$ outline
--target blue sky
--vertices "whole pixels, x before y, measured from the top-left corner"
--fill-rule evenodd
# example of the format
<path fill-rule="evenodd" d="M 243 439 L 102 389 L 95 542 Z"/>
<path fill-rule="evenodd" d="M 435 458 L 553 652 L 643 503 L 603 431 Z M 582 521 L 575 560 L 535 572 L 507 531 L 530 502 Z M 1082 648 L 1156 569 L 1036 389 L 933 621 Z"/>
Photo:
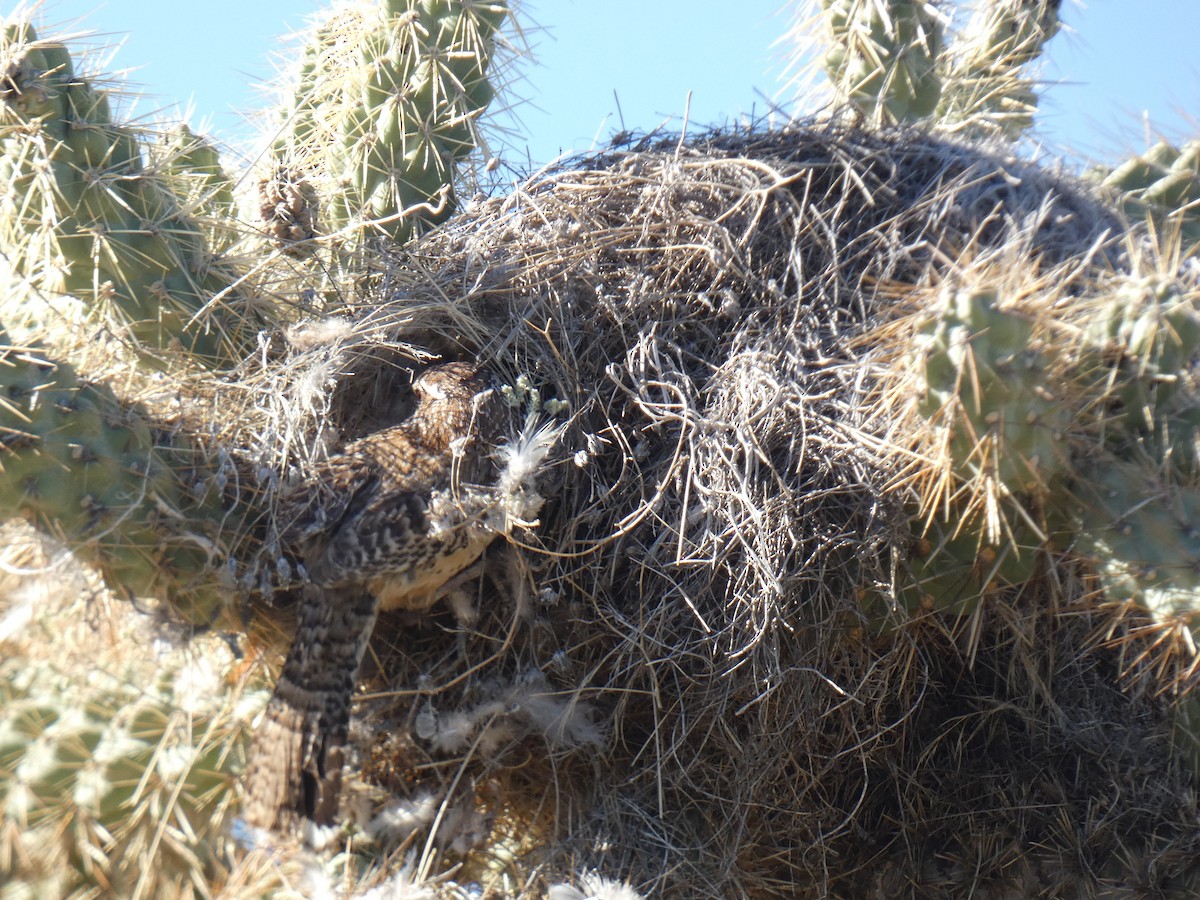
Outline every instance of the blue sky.
<path fill-rule="evenodd" d="M 560 151 L 582 150 L 623 127 L 648 131 L 668 119 L 678 129 L 691 92 L 689 121 L 697 127 L 765 111 L 784 89 L 784 49 L 773 45 L 790 25 L 785 0 L 637 0 L 609 0 L 601 4 L 559 0 L 524 4 L 536 61 L 522 65 L 522 78 L 510 91 L 519 132 L 510 136 L 503 156 L 518 168 L 545 163 Z M 1074 33 L 1059 33 L 1050 46 L 1039 134 L 1051 151 L 1112 161 L 1144 146 L 1147 130 L 1178 140 L 1200 134 L 1200 65 L 1195 47 L 1200 30 L 1200 0 L 1094 0 L 1087 6 L 1067 0 L 1065 16 Z M 164 3 L 159 0 L 50 0 L 39 15 L 49 32 L 85 29 L 96 33 L 93 43 L 122 44 L 108 68 L 125 71 L 152 99 L 139 101 L 139 113 L 167 107 L 170 118 L 184 118 L 227 141 L 244 144 L 251 131 L 242 115 L 268 103 L 255 86 L 272 74 L 271 56 L 283 46 L 279 38 L 326 4 L 315 0 L 207 0 L 203 3 Z M 801 99 L 792 109 L 808 109 Z"/>

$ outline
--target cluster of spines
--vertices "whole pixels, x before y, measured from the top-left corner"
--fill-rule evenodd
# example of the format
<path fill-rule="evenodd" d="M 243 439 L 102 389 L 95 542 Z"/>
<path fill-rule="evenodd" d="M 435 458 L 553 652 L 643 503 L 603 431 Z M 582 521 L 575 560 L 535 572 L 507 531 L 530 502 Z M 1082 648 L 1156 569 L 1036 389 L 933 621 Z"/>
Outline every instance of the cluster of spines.
<path fill-rule="evenodd" d="M 965 124 L 982 135 L 999 135 L 1016 140 L 1032 126 L 1038 101 L 1034 83 L 1028 75 L 1028 68 L 1037 61 L 1047 44 L 1060 30 L 1060 0 L 1002 0 L 978 5 L 974 15 L 952 44 L 945 70 L 945 89 L 937 110 L 936 119 L 953 127 Z"/>

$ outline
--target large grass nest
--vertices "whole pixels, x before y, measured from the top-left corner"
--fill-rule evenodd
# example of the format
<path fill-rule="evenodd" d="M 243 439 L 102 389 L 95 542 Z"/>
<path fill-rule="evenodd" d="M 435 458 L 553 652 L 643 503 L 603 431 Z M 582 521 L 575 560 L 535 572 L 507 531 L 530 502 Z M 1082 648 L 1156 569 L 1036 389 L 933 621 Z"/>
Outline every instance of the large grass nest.
<path fill-rule="evenodd" d="M 543 418 L 566 423 L 541 482 L 540 522 L 494 547 L 469 609 L 381 620 L 356 734 L 363 796 L 386 800 L 380 823 L 410 821 L 421 802 L 441 810 L 411 834 L 422 876 L 456 861 L 498 891 L 541 893 L 547 883 L 593 868 L 657 896 L 1087 896 L 1109 889 L 1138 895 L 1182 884 L 1200 856 L 1195 789 L 1172 749 L 1169 718 L 1151 683 L 1128 677 L 1141 663 L 1146 620 L 1099 603 L 1084 566 L 1064 555 L 1040 578 L 985 605 L 969 621 L 890 608 L 913 535 L 921 468 L 903 398 L 881 388 L 896 352 L 870 337 L 971 260 L 1011 271 L 1061 272 L 1067 296 L 1126 266 L 1129 227 L 1076 180 L 988 150 L 909 132 L 871 134 L 825 127 L 642 140 L 537 173 L 506 196 L 479 201 L 453 223 L 381 264 L 338 317 L 295 330 L 288 364 L 261 383 L 247 421 L 274 469 L 395 420 L 415 367 L 435 357 L 481 357 Z"/>

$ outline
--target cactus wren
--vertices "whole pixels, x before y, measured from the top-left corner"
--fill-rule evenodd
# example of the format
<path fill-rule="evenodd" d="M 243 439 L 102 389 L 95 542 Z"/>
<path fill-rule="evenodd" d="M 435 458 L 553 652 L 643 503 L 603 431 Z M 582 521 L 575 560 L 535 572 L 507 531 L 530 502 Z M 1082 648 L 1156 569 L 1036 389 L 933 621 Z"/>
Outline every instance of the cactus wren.
<path fill-rule="evenodd" d="M 494 480 L 496 465 L 489 452 L 502 435 L 503 407 L 484 372 L 464 362 L 429 367 L 412 385 L 419 405 L 407 420 L 356 441 L 317 467 L 316 476 L 283 497 L 277 519 L 284 539 L 303 560 L 310 581 L 302 588 L 297 629 L 277 685 L 254 737 L 245 774 L 244 820 L 255 827 L 276 828 L 303 815 L 325 825 L 336 818 L 342 748 L 346 741 L 355 676 L 380 609 L 428 609 L 448 582 L 476 562 L 495 535 L 476 514 L 454 503 L 459 491 Z"/>

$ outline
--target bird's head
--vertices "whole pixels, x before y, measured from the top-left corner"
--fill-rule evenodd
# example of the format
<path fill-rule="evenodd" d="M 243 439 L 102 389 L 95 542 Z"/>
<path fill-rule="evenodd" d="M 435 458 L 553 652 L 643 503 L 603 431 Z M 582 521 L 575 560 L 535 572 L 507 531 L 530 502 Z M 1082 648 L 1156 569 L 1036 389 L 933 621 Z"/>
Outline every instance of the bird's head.
<path fill-rule="evenodd" d="M 476 364 L 465 362 L 450 362 L 429 367 L 414 381 L 413 388 L 419 403 L 410 422 L 423 430 L 427 438 L 436 444 L 447 444 L 471 434 L 495 441 L 503 423 L 502 408 L 490 373 Z"/>
<path fill-rule="evenodd" d="M 467 362 L 450 362 L 429 367 L 417 377 L 413 384 L 413 389 L 421 404 L 453 404 L 470 403 L 476 395 L 492 388 L 491 380 L 488 374 L 476 364 Z"/>

